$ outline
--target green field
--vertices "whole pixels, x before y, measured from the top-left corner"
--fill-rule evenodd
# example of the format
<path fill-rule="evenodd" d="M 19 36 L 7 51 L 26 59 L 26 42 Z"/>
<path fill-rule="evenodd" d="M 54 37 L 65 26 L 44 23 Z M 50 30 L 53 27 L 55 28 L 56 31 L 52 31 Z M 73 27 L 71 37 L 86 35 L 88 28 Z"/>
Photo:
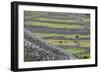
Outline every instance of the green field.
<path fill-rule="evenodd" d="M 74 23 L 72 24 L 77 23 L 79 23 L 75 20 L 70 20 L 72 19 L 66 20 L 57 19 L 49 18 L 37 18 L 40 20 L 44 20 L 55 21 L 67 23 Z"/>
<path fill-rule="evenodd" d="M 90 41 L 88 40 L 83 41 L 85 40 L 81 40 L 80 42 L 79 40 L 80 46 L 81 46 L 85 47 L 83 46 L 88 47 L 90 46 Z"/>
<path fill-rule="evenodd" d="M 80 18 L 83 22 L 82 23 L 84 24 L 80 24 L 80 22 L 73 17 L 75 16 L 73 16 L 69 13 L 65 13 L 70 15 L 66 16 L 68 15 L 64 16 L 63 14 L 64 13 L 60 13 L 61 14 L 63 15 L 63 16 L 59 15 L 59 13 L 53 12 L 54 13 L 50 15 L 50 13 L 53 13 L 51 12 L 46 12 L 32 11 L 34 12 L 29 11 L 25 11 L 25 13 L 26 17 L 24 17 L 25 19 L 25 25 L 28 26 L 28 25 L 35 26 L 43 26 L 56 29 L 57 28 L 62 28 L 75 29 L 73 28 L 78 29 L 86 29 L 86 30 L 88 29 L 84 27 L 88 26 L 87 27 L 91 24 L 89 24 L 90 22 L 90 15 L 88 14 L 80 14 L 79 12 Z M 71 40 L 56 39 L 48 38 L 50 39 L 45 39 L 43 40 L 49 41 L 47 42 L 55 46 L 59 45 L 59 46 L 61 45 L 72 46 L 72 47 L 76 45 L 78 45 L 78 47 L 90 47 L 90 39 L 84 40 L 77 40 L 78 38 L 82 39 L 80 38 L 90 38 L 90 34 L 80 34 L 82 33 L 78 34 L 60 34 L 53 32 L 55 33 L 40 32 L 42 33 L 38 32 L 34 32 L 34 31 L 32 32 L 34 36 L 35 35 L 43 39 L 45 36 L 46 37 L 54 37 L 61 36 L 67 39 L 70 38 Z M 75 48 L 77 47 L 72 48 L 68 47 L 70 48 L 61 48 L 63 49 L 67 52 L 68 52 L 72 54 L 78 58 L 79 59 L 86 59 L 90 58 L 90 52 L 85 49 L 87 48 Z M 55 21 L 55 23 L 51 23 L 54 21 Z M 53 14 L 54 14 L 56 15 L 54 16 Z M 61 24 L 62 22 L 64 24 Z M 50 22 L 48 22 L 49 20 Z M 60 21 L 61 23 L 59 23 Z M 47 31 L 46 29 L 45 31 Z M 75 40 L 76 38 L 76 42 Z"/>
<path fill-rule="evenodd" d="M 64 50 L 67 50 L 65 51 L 70 53 L 81 59 L 83 59 L 90 58 L 90 54 L 84 49 L 78 48 L 68 48 Z"/>
<path fill-rule="evenodd" d="M 41 37 L 45 37 L 56 36 L 62 36 L 66 38 L 76 38 L 76 36 L 79 36 L 79 38 L 89 38 L 91 36 L 87 35 L 77 34 L 63 34 L 51 33 L 33 33 L 33 35 L 37 35 Z"/>
<path fill-rule="evenodd" d="M 72 40 L 48 40 L 48 42 L 53 44 L 56 45 L 76 45 L 76 43 Z"/>
<path fill-rule="evenodd" d="M 80 25 L 70 25 L 66 23 L 66 25 L 64 24 L 50 23 L 46 22 L 28 22 L 28 25 L 39 26 L 45 26 L 53 28 L 84 28 Z"/>

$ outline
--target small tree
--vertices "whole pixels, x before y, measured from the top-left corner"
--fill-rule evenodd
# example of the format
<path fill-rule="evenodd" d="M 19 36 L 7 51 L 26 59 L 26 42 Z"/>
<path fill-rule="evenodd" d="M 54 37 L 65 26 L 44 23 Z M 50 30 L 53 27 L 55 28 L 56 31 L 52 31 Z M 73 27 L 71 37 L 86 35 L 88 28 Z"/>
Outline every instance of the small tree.
<path fill-rule="evenodd" d="M 77 38 L 79 38 L 79 36 L 74 36 Z"/>
<path fill-rule="evenodd" d="M 62 43 L 62 41 L 59 41 L 59 43 Z"/>

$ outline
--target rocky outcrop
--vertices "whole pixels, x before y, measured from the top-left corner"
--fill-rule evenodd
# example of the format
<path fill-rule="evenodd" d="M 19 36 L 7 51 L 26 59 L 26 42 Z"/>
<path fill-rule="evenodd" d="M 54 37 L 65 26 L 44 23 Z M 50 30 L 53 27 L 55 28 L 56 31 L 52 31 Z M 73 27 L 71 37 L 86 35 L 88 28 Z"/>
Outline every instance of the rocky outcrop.
<path fill-rule="evenodd" d="M 62 49 L 58 47 L 48 43 L 48 42 L 34 35 L 29 31 L 25 29 L 24 32 L 24 61 L 41 61 L 56 60 L 65 60 L 76 59 L 74 56 L 66 52 Z"/>

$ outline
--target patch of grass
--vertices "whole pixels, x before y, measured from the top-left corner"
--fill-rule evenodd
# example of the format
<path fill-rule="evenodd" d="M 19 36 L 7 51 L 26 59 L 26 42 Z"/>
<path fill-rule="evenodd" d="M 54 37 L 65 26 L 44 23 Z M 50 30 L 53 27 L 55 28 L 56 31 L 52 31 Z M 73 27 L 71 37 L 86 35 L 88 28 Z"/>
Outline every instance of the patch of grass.
<path fill-rule="evenodd" d="M 65 49 L 66 51 L 67 52 L 68 52 L 74 55 L 78 58 L 81 59 L 85 59 L 90 58 L 90 53 L 85 50 L 86 49 L 76 48 L 69 48 Z"/>
<path fill-rule="evenodd" d="M 86 15 L 88 16 L 82 16 L 82 20 L 85 22 L 90 22 L 90 15 Z"/>
<path fill-rule="evenodd" d="M 29 14 L 36 17 L 40 16 L 42 13 L 43 12 L 36 11 L 32 12 L 34 11 L 25 11 L 25 15 Z M 46 13 L 45 12 L 45 14 L 46 14 Z"/>
<path fill-rule="evenodd" d="M 86 47 L 90 47 L 90 41 L 88 40 L 81 40 L 80 42 L 79 40 L 80 46 Z"/>
<path fill-rule="evenodd" d="M 90 19 L 90 15 L 85 15 L 87 16 L 82 16 L 83 19 Z"/>
<path fill-rule="evenodd" d="M 76 45 L 76 43 L 72 40 L 48 40 L 48 42 L 53 44 L 56 45 Z"/>
<path fill-rule="evenodd" d="M 44 12 L 36 11 L 32 12 L 34 11 L 25 11 L 25 15 L 28 14 L 30 14 L 38 18 L 39 19 L 40 18 L 44 18 L 45 20 L 46 17 L 41 17 L 43 16 L 47 16 L 48 18 L 49 13 L 48 15 L 48 12 Z M 71 16 L 64 16 L 57 14 L 55 17 L 61 18 L 59 17 L 64 18 L 71 18 Z M 50 19 L 56 19 L 54 17 L 50 17 Z M 51 14 L 50 16 L 55 16 Z M 52 12 L 51 11 L 51 13 L 52 13 Z"/>
<path fill-rule="evenodd" d="M 68 52 L 74 54 L 86 52 L 86 50 L 79 48 L 66 48 L 68 49 L 64 49 Z"/>
<path fill-rule="evenodd" d="M 77 34 L 62 34 L 50 33 L 33 33 L 33 34 L 41 37 L 45 37 L 56 36 L 62 36 L 66 38 L 76 38 L 76 36 L 79 36 L 79 38 L 86 38 L 91 37 L 89 35 L 85 35 Z"/>
<path fill-rule="evenodd" d="M 53 28 L 83 28 L 83 26 L 79 25 L 74 25 L 64 24 L 66 25 L 53 23 L 43 22 L 29 22 L 28 26 L 29 25 L 38 26 L 45 26 Z"/>
<path fill-rule="evenodd" d="M 91 37 L 89 35 L 85 35 L 79 34 L 69 34 L 64 37 L 69 38 L 69 37 L 72 38 L 76 38 L 77 35 L 79 38 L 86 38 Z"/>
<path fill-rule="evenodd" d="M 90 53 L 88 52 L 84 53 L 80 53 L 76 55 L 78 58 L 82 59 L 86 59 L 90 58 Z"/>
<path fill-rule="evenodd" d="M 90 19 L 83 19 L 84 22 L 90 22 Z"/>
<path fill-rule="evenodd" d="M 67 19 L 65 20 L 58 19 L 50 18 L 38 18 L 39 20 L 43 20 L 56 21 L 60 22 L 73 23 L 79 23 L 75 20 L 70 20 L 72 19 L 68 20 Z"/>

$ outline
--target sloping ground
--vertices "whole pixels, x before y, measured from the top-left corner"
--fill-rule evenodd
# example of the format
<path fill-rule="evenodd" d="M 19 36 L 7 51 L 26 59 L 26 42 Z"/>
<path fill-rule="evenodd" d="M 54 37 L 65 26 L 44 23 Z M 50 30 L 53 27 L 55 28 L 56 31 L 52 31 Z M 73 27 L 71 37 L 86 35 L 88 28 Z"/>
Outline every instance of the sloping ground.
<path fill-rule="evenodd" d="M 62 50 L 64 50 L 63 52 L 66 54 L 70 53 L 71 54 L 75 56 L 76 58 L 81 59 L 86 59 L 90 58 L 90 49 L 91 51 L 90 46 L 90 15 L 88 14 L 74 13 L 70 13 L 54 12 L 50 12 L 34 11 L 25 11 L 24 14 L 25 18 L 24 16 L 24 22 L 25 20 L 24 25 L 25 29 L 29 30 L 31 33 L 31 35 L 41 38 L 41 40 L 45 40 L 44 41 L 40 41 L 36 43 L 32 42 L 32 40 L 28 39 L 27 40 L 25 36 L 25 42 L 27 41 L 36 46 L 33 46 L 33 48 L 36 47 L 41 48 L 39 49 L 44 49 L 48 52 L 49 51 L 54 53 L 51 54 L 55 53 L 55 52 L 57 50 L 54 47 L 59 48 Z M 46 60 L 57 60 L 55 59 L 43 59 Z M 58 53 L 60 52 L 58 52 L 55 54 L 60 54 L 57 56 L 63 55 Z M 45 46 L 43 42 L 45 41 Z M 35 54 L 32 53 L 34 57 Z M 49 46 L 48 45 L 50 46 L 51 45 L 51 47 L 47 47 Z M 69 59 L 68 57 L 65 59 Z M 64 59 L 66 58 L 62 58 L 62 60 Z M 27 36 L 28 38 L 30 37 L 28 36 Z M 53 46 L 53 48 L 51 48 L 52 46 Z M 32 59 L 36 60 L 33 58 L 32 58 Z M 41 44 L 38 43 L 43 43 Z M 29 58 L 31 57 L 26 57 Z M 54 50 L 55 50 L 54 52 L 53 50 Z M 34 52 L 33 50 L 32 52 Z M 42 53 L 41 51 L 40 53 Z M 71 59 L 73 59 L 72 57 Z M 59 58 L 58 60 L 60 60 Z M 37 61 L 39 61 L 38 59 Z"/>
<path fill-rule="evenodd" d="M 24 56 L 25 54 L 24 58 L 26 58 L 23 60 L 28 61 L 42 61 L 47 60 L 45 61 L 50 60 L 66 60 L 67 59 L 68 60 L 72 59 L 76 59 L 75 56 L 72 55 L 68 53 L 65 53 L 64 50 L 58 47 L 56 47 L 50 44 L 47 43 L 49 42 L 44 41 L 44 40 L 33 35 L 30 31 L 26 30 L 24 30 L 24 38 L 25 36 L 24 43 L 24 49 L 25 47 Z"/>

